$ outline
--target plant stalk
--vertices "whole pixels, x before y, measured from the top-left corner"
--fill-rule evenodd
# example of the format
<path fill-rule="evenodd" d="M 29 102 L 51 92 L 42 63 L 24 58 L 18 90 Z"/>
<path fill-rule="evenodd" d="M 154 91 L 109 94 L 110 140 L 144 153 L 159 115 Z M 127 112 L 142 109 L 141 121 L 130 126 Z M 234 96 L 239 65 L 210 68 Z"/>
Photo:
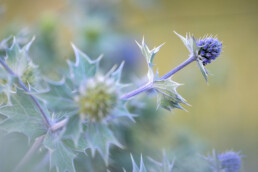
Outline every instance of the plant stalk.
<path fill-rule="evenodd" d="M 186 60 L 175 68 L 170 71 L 158 79 L 159 80 L 164 80 L 170 77 L 177 72 L 189 64 L 196 60 L 196 57 L 192 55 L 193 56 L 191 56 Z M 122 99 L 128 99 L 141 93 L 145 91 L 147 91 L 151 89 L 152 89 L 153 82 L 150 82 L 146 84 L 141 87 L 126 94 L 120 97 Z"/>
<path fill-rule="evenodd" d="M 63 119 L 63 120 L 56 123 L 52 125 L 50 129 L 51 129 L 52 132 L 54 132 L 58 130 L 59 129 L 60 129 L 65 126 L 68 121 L 68 119 L 67 118 Z"/>

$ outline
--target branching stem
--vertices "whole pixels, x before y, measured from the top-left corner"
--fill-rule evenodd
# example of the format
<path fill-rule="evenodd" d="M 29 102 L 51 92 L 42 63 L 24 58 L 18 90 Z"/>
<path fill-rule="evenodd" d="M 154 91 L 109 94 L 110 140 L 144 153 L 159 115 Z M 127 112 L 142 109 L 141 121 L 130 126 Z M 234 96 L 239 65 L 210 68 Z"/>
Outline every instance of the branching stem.
<path fill-rule="evenodd" d="M 164 80 L 170 77 L 177 72 L 189 64 L 196 60 L 196 57 L 194 56 L 190 56 L 189 58 L 175 68 L 170 71 L 166 74 L 159 78 L 159 80 Z M 141 87 L 126 94 L 122 96 L 121 95 L 121 99 L 128 99 L 143 92 L 147 91 L 151 89 L 152 89 L 153 82 L 150 82 L 146 84 Z"/>
<path fill-rule="evenodd" d="M 49 120 L 45 112 L 41 106 L 38 100 L 32 95 L 31 95 L 29 90 L 25 84 L 24 84 L 19 76 L 12 71 L 12 70 L 5 62 L 2 58 L 0 58 L 0 62 L 1 64 L 9 74 L 18 79 L 18 83 L 21 88 L 26 92 L 27 92 L 30 97 L 38 108 L 40 112 L 41 113 L 44 120 L 45 125 L 49 128 L 51 127 L 50 121 Z"/>
<path fill-rule="evenodd" d="M 50 129 L 51 129 L 52 132 L 54 132 L 58 130 L 59 129 L 60 129 L 65 126 L 68 121 L 68 119 L 67 118 L 63 119 L 63 120 L 56 123 L 52 125 Z"/>

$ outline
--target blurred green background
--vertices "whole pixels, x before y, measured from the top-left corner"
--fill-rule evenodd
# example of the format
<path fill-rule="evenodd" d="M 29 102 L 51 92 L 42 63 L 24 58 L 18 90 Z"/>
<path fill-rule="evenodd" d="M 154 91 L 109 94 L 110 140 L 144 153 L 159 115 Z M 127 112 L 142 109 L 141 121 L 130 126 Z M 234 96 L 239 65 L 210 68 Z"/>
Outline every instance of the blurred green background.
<path fill-rule="evenodd" d="M 246 171 L 256 171 L 258 167 L 257 163 L 258 157 L 258 105 L 257 101 L 258 91 L 258 61 L 257 57 L 258 27 L 258 0 L 218 0 L 214 1 L 206 0 L 112 0 L 97 0 L 96 2 L 103 3 L 102 7 L 96 6 L 92 9 L 86 5 L 96 5 L 88 2 L 76 11 L 71 10 L 84 2 L 57 0 L 0 0 L 0 39 L 4 38 L 11 34 L 16 34 L 25 28 L 34 28 L 31 33 L 38 37 L 43 36 L 36 32 L 38 27 L 43 25 L 46 30 L 55 28 L 55 23 L 59 23 L 58 28 L 50 37 L 57 42 L 56 44 L 61 53 L 59 56 L 65 59 L 71 58 L 70 42 L 74 42 L 82 49 L 95 57 L 101 53 L 112 55 L 112 50 L 117 48 L 119 42 L 115 41 L 117 34 L 126 35 L 129 46 L 136 47 L 134 40 L 140 41 L 143 35 L 150 47 L 159 45 L 163 42 L 167 42 L 155 58 L 155 63 L 161 75 L 166 73 L 187 58 L 188 52 L 179 39 L 173 34 L 173 30 L 183 35 L 189 31 L 197 37 L 201 37 L 207 34 L 217 35 L 223 43 L 224 51 L 218 59 L 207 67 L 212 75 L 207 86 L 196 64 L 192 64 L 175 75 L 172 79 L 184 85 L 179 88 L 179 92 L 192 107 L 185 107 L 189 112 L 175 110 L 173 114 L 160 110 L 156 113 L 167 113 L 160 116 L 162 131 L 154 138 L 150 139 L 154 145 L 168 146 L 176 133 L 186 128 L 207 143 L 210 149 L 215 148 L 220 151 L 232 149 L 237 151 L 241 150 L 244 155 L 244 167 Z M 81 41 L 80 35 L 84 32 L 74 27 L 88 29 L 87 36 L 89 42 L 96 41 L 99 33 L 104 34 L 102 42 L 94 47 L 89 47 L 86 41 Z M 110 17 L 100 17 L 101 21 L 90 15 L 83 18 L 77 17 L 86 10 L 92 10 L 87 15 L 97 11 L 100 16 L 103 9 L 110 13 Z M 136 51 L 136 60 L 143 61 L 143 57 Z M 145 70 L 136 73 L 137 76 L 143 76 Z M 142 134 L 138 141 L 148 139 Z"/>

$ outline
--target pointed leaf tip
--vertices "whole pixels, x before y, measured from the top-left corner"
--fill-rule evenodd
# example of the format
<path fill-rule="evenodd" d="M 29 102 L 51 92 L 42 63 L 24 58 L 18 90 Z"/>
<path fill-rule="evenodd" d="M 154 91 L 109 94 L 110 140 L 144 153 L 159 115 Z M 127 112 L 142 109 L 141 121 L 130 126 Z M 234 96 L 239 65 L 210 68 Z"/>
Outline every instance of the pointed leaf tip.
<path fill-rule="evenodd" d="M 197 61 L 197 64 L 206 82 L 207 84 L 208 82 L 208 74 L 207 70 L 202 63 L 203 62 L 199 59 L 195 60 Z"/>
<path fill-rule="evenodd" d="M 176 88 L 180 85 L 169 78 L 165 80 L 155 81 L 153 85 L 153 89 L 156 91 L 157 95 L 157 108 L 160 107 L 161 107 L 169 111 L 170 111 L 175 108 L 181 109 L 184 110 L 180 105 L 180 103 L 184 104 L 188 105 L 187 104 L 183 98 L 177 93 Z"/>

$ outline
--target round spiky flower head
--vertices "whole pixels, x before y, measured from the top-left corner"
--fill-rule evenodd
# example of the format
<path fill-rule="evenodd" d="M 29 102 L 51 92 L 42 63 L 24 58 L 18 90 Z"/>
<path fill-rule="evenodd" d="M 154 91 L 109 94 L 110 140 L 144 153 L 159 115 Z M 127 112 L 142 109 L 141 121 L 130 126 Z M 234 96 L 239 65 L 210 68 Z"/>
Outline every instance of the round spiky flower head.
<path fill-rule="evenodd" d="M 241 155 L 238 155 L 240 154 L 232 151 L 228 151 L 230 152 L 223 153 L 218 155 L 218 159 L 220 162 L 221 169 L 222 169 L 226 172 L 238 172 L 240 170 L 241 166 Z"/>
<path fill-rule="evenodd" d="M 79 92 L 79 96 L 76 97 L 76 101 L 78 102 L 79 106 L 79 111 L 82 120 L 88 119 L 92 121 L 100 121 L 109 115 L 115 107 L 117 103 L 118 99 L 118 93 L 115 86 L 115 81 L 111 78 L 100 75 L 96 75 L 95 77 L 88 80 L 80 86 Z"/>
<path fill-rule="evenodd" d="M 216 38 L 211 37 L 207 37 L 207 38 L 197 40 L 197 46 L 201 47 L 198 53 L 202 58 L 203 62 L 203 65 L 206 65 L 207 63 L 211 63 L 212 60 L 214 60 L 220 55 L 222 47 L 222 43 Z"/>

